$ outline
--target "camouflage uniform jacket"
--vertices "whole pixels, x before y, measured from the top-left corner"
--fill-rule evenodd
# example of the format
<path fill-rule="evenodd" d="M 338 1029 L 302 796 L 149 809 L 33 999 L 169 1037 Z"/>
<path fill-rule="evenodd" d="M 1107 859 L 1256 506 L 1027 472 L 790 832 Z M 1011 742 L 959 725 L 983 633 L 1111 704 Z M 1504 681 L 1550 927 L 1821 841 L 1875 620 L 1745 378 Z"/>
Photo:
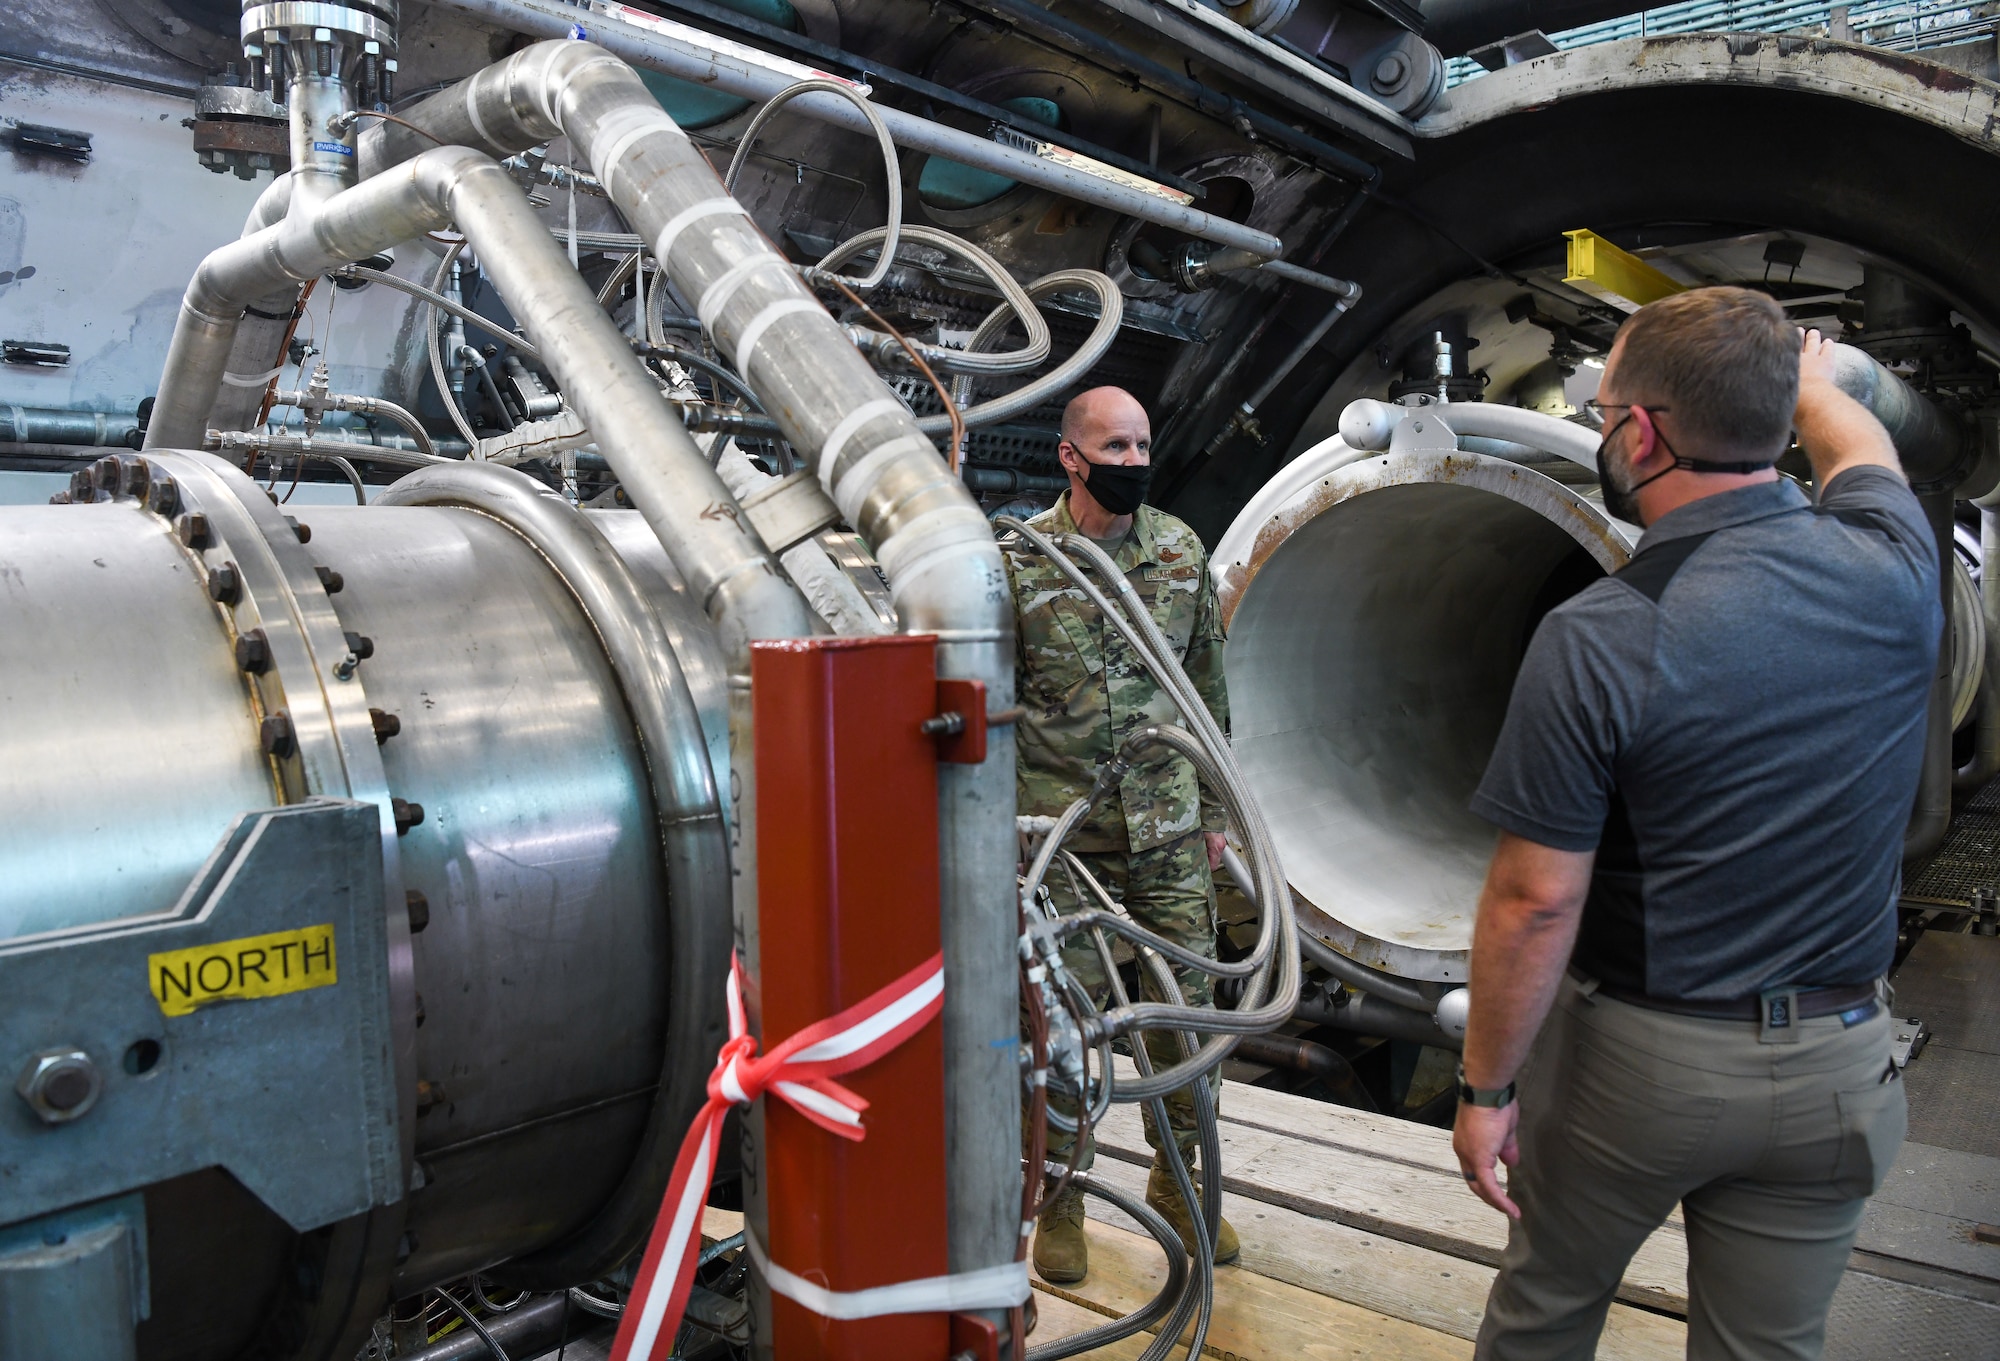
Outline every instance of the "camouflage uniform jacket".
<path fill-rule="evenodd" d="M 1185 724 L 1173 702 L 1142 667 L 1126 642 L 1053 564 L 1014 535 L 1002 540 L 1017 617 L 1017 697 L 1025 712 L 1018 726 L 1017 801 L 1021 814 L 1056 815 L 1089 790 L 1098 768 L 1134 730 L 1156 723 Z M 1114 559 L 1170 643 L 1218 725 L 1228 731 L 1223 653 L 1224 633 L 1202 543 L 1186 523 L 1143 504 Z M 1101 802 L 1071 842 L 1074 850 L 1136 852 L 1158 847 L 1195 831 L 1223 831 L 1226 822 L 1221 806 L 1184 757 L 1156 750 L 1125 775 L 1116 798 Z M 1075 533 L 1066 493 L 1053 507 L 1028 523 L 1044 534 Z"/>

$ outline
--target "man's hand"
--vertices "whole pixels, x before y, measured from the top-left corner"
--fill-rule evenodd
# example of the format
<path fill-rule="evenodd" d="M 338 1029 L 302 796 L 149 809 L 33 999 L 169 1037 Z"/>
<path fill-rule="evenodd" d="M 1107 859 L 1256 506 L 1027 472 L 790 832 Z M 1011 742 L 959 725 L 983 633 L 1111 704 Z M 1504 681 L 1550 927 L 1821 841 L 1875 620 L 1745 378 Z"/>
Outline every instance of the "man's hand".
<path fill-rule="evenodd" d="M 1823 335 L 1817 329 L 1808 329 L 1801 332 L 1800 388 L 1802 405 L 1808 398 L 1807 389 L 1814 383 L 1834 385 L 1836 369 L 1836 341 Z"/>
<path fill-rule="evenodd" d="M 1812 465 L 1814 486 L 1821 492 L 1842 472 L 1856 466 L 1881 466 L 1901 474 L 1901 465 L 1886 430 L 1865 407 L 1836 386 L 1836 343 L 1816 330 L 1804 330 L 1801 337 L 1800 380 L 1794 423 L 1799 443 Z"/>
<path fill-rule="evenodd" d="M 1520 1070 L 1550 1008 L 1575 941 L 1596 852 L 1568 852 L 1545 846 L 1510 833 L 1501 833 L 1483 890 L 1474 929 L 1469 985 L 1471 1007 L 1463 1057 L 1465 1080 L 1477 1088 L 1505 1086 Z M 1521 1210 L 1501 1188 L 1495 1170 L 1496 1160 L 1512 1167 L 1518 1159 L 1519 1102 L 1496 1108 L 1460 1104 L 1454 1128 L 1454 1149 L 1469 1187 L 1485 1202 L 1515 1219 Z"/>
<path fill-rule="evenodd" d="M 1220 867 L 1224 850 L 1227 844 L 1226 834 L 1214 832 L 1204 833 L 1208 864 L 1212 873 Z"/>
<path fill-rule="evenodd" d="M 1519 1160 L 1518 1140 L 1519 1104 L 1517 1100 L 1501 1108 L 1481 1107 L 1460 1103 L 1453 1132 L 1453 1147 L 1468 1185 L 1478 1197 L 1494 1208 L 1517 1220 L 1521 1218 L 1521 1211 L 1501 1187 L 1495 1165 L 1502 1162 L 1511 1169 Z"/>

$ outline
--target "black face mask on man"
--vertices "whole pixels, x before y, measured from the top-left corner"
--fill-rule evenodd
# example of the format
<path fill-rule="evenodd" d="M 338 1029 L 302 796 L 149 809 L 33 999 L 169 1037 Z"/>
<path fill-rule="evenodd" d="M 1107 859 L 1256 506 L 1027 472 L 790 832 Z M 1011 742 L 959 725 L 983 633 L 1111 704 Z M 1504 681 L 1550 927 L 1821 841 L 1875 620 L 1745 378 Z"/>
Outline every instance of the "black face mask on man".
<path fill-rule="evenodd" d="M 1149 465 L 1123 465 L 1101 464 L 1082 458 L 1086 470 L 1085 484 L 1092 498 L 1114 517 L 1134 514 L 1144 500 L 1150 481 L 1151 469 Z"/>
<path fill-rule="evenodd" d="M 1636 525 L 1641 523 L 1637 494 L 1643 488 L 1675 471 L 1682 470 L 1710 473 L 1746 474 L 1774 466 L 1774 460 L 1761 460 L 1722 462 L 1701 461 L 1678 455 L 1667 442 L 1656 421 L 1653 427 L 1655 439 L 1674 460 L 1669 466 L 1629 487 L 1619 488 L 1611 476 L 1609 444 L 1618 430 L 1635 417 L 1631 413 L 1643 408 L 1633 407 L 1625 418 L 1609 427 L 1602 438 L 1596 454 L 1597 479 L 1606 512 L 1613 518 Z M 1650 417 L 1654 409 L 1646 408 Z"/>
<path fill-rule="evenodd" d="M 1634 418 L 1629 410 L 1627 416 L 1606 430 L 1596 453 L 1597 479 L 1606 512 L 1613 518 L 1633 524 L 1641 523 L 1636 493 L 1645 486 L 1676 470 L 1682 461 L 1676 456 L 1675 463 L 1646 479 L 1626 488 L 1618 487 L 1612 477 L 1610 466 L 1610 444 L 1617 431 Z M 1667 447 L 1664 437 L 1655 425 L 1655 436 L 1663 447 Z"/>

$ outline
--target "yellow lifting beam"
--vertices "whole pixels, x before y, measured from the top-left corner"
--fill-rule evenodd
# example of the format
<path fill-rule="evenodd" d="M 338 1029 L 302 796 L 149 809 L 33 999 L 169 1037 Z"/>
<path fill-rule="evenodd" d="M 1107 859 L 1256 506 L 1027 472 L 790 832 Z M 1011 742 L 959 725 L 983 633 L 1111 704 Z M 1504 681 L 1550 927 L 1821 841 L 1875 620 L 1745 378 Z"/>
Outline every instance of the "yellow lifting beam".
<path fill-rule="evenodd" d="M 1659 299 L 1686 290 L 1689 286 L 1669 276 L 1590 230 L 1565 231 L 1567 243 L 1567 274 L 1562 282 L 1628 313 Z"/>

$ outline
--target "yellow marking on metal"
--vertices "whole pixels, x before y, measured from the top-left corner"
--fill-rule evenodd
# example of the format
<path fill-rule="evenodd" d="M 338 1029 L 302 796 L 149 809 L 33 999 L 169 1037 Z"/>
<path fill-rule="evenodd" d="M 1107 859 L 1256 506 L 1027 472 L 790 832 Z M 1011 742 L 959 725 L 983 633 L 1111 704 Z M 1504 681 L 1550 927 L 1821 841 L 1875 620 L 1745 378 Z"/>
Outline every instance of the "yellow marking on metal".
<path fill-rule="evenodd" d="M 166 1017 L 186 1016 L 202 1006 L 223 1000 L 267 998 L 337 983 L 333 925 L 323 924 L 148 955 L 149 988 Z"/>
<path fill-rule="evenodd" d="M 1629 313 L 1652 302 L 1690 288 L 1590 230 L 1565 231 L 1567 242 L 1567 272 L 1563 283 Z"/>

